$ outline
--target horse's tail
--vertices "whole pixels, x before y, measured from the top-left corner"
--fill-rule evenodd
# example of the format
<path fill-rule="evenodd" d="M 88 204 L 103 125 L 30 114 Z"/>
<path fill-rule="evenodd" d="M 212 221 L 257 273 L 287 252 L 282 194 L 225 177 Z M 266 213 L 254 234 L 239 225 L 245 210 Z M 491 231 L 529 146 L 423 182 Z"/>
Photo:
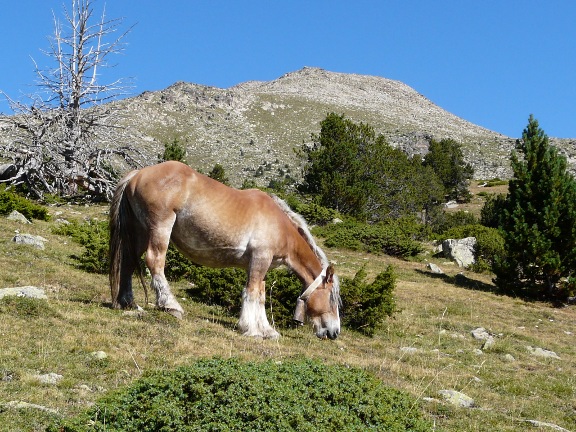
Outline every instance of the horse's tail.
<path fill-rule="evenodd" d="M 129 225 L 129 216 L 132 215 L 132 210 L 124 194 L 126 188 L 131 179 L 139 172 L 135 170 L 129 173 L 118 183 L 111 202 L 109 217 L 109 229 L 110 233 L 109 250 L 109 258 L 110 262 L 109 277 L 113 308 L 118 307 L 118 299 L 120 284 L 121 273 L 123 265 L 129 262 L 136 268 L 146 296 L 146 303 L 148 295 L 141 268 L 133 246 L 132 231 Z"/>
<path fill-rule="evenodd" d="M 270 194 L 276 203 L 289 218 L 296 227 L 301 235 L 321 262 L 323 267 L 327 267 L 329 263 L 326 255 L 322 249 L 317 245 L 311 233 L 310 232 L 306 222 L 302 216 L 292 210 L 286 202 L 274 194 Z"/>

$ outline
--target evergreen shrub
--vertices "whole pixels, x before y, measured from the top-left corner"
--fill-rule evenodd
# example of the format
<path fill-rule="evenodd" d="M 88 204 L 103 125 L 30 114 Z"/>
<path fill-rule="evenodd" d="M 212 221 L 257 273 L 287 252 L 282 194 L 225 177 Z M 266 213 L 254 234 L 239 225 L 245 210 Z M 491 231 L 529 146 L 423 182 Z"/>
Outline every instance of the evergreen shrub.
<path fill-rule="evenodd" d="M 412 218 L 403 218 L 371 224 L 349 220 L 342 223 L 332 224 L 321 227 L 314 227 L 313 233 L 325 239 L 324 244 L 328 247 L 336 247 L 372 253 L 383 253 L 404 258 L 417 255 L 423 250 L 420 241 L 424 235 L 426 228 Z"/>
<path fill-rule="evenodd" d="M 12 191 L 6 189 L 4 185 L 0 185 L 0 215 L 6 215 L 15 210 L 19 212 L 29 219 L 34 219 L 46 221 L 50 220 L 50 216 L 46 207 L 35 203 L 19 195 Z"/>
<path fill-rule="evenodd" d="M 370 285 L 366 281 L 366 272 L 364 266 L 358 271 L 353 279 L 349 279 L 345 278 L 342 282 L 342 295 L 343 311 L 342 324 L 347 328 L 358 331 L 368 336 L 373 336 L 376 331 L 382 324 L 387 316 L 391 316 L 396 310 L 395 300 L 393 295 L 396 279 L 392 266 L 388 266 L 384 271 L 377 275 L 374 281 Z"/>
<path fill-rule="evenodd" d="M 337 365 L 327 365 L 318 361 L 299 359 L 285 361 L 247 362 L 236 359 L 216 359 L 200 360 L 188 366 L 183 366 L 171 371 L 158 371 L 141 378 L 130 386 L 106 395 L 86 411 L 75 418 L 60 420 L 49 428 L 50 432 L 97 431 L 147 432 L 156 431 L 170 432 L 203 431 L 351 431 L 368 430 L 391 431 L 428 431 L 433 429 L 432 424 L 423 418 L 416 401 L 406 393 L 387 387 L 375 377 L 361 370 Z"/>

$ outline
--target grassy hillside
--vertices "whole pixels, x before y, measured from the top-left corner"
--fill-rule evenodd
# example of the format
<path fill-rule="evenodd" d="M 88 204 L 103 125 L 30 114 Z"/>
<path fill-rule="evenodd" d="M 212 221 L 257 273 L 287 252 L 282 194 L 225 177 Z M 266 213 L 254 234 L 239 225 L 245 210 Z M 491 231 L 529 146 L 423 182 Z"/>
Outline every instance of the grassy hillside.
<path fill-rule="evenodd" d="M 106 218 L 107 207 L 84 207 L 64 206 L 50 208 L 54 221 L 24 225 L 0 218 L 0 287 L 34 285 L 46 289 L 49 301 L 0 300 L 0 431 L 41 431 L 56 416 L 71 416 L 83 410 L 108 391 L 131 383 L 147 371 L 172 368 L 190 363 L 199 358 L 234 357 L 250 361 L 279 360 L 303 356 L 328 363 L 355 366 L 372 373 L 388 385 L 408 392 L 420 400 L 425 415 L 434 421 L 437 430 L 458 431 L 509 431 L 538 430 L 527 421 L 532 420 L 558 425 L 568 430 L 576 430 L 576 311 L 575 307 L 553 308 L 547 304 L 527 302 L 494 294 L 490 275 L 469 273 L 428 254 L 412 262 L 340 250 L 326 250 L 342 276 L 353 276 L 364 263 L 372 277 L 392 263 L 399 278 L 396 293 L 399 311 L 373 339 L 345 330 L 336 341 L 319 341 L 308 327 L 286 330 L 278 341 L 244 338 L 235 331 L 236 317 L 229 317 L 217 308 L 187 300 L 181 302 L 187 314 L 181 322 L 148 306 L 145 314 L 127 313 L 110 309 L 107 276 L 83 273 L 75 268 L 71 255 L 81 253 L 81 248 L 69 239 L 50 233 L 58 218 Z M 454 389 L 475 399 L 476 408 L 458 408 L 441 401 L 438 391 Z M 15 245 L 10 241 L 16 232 L 38 234 L 48 239 L 45 251 Z M 471 330 L 482 326 L 495 336 L 494 346 L 479 353 L 482 343 L 471 336 Z M 546 359 L 532 355 L 527 346 L 554 351 L 561 359 Z M 63 375 L 58 384 L 41 384 L 34 376 L 49 373 Z M 426 270 L 426 262 L 435 262 L 447 275 L 434 275 Z M 16 407 L 13 400 L 36 404 L 54 411 Z M 174 285 L 174 291 L 185 300 L 188 281 Z M 108 358 L 98 359 L 90 354 L 103 350 Z M 136 289 L 139 304 L 144 303 L 142 290 Z"/>

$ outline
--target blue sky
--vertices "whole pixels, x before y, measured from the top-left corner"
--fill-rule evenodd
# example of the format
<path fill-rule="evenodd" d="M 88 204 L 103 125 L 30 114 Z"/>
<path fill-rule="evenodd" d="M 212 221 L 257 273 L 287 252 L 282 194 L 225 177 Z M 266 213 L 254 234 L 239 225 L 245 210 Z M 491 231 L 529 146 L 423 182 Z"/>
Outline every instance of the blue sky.
<path fill-rule="evenodd" d="M 118 66 L 103 73 L 102 84 L 120 77 L 133 77 L 135 95 L 147 90 L 160 90 L 180 80 L 224 88 L 249 80 L 271 80 L 306 66 L 320 67 L 331 71 L 372 75 L 402 81 L 441 107 L 466 120 L 512 137 L 520 136 L 530 113 L 534 114 L 547 134 L 553 137 L 576 138 L 576 0 L 488 0 L 482 1 L 402 0 L 284 0 L 204 1 L 96 0 L 94 7 L 98 12 L 105 4 L 108 18 L 124 17 L 124 26 L 136 25 L 125 40 L 127 44 L 124 54 L 117 57 Z M 33 57 L 40 65 L 50 65 L 40 50 L 48 48 L 48 36 L 53 33 L 52 11 L 61 18 L 63 4 L 69 5 L 71 0 L 9 0 L 4 2 L 0 16 L 0 88 L 13 98 L 34 91 Z M 0 100 L 0 112 L 11 113 L 5 101 Z"/>

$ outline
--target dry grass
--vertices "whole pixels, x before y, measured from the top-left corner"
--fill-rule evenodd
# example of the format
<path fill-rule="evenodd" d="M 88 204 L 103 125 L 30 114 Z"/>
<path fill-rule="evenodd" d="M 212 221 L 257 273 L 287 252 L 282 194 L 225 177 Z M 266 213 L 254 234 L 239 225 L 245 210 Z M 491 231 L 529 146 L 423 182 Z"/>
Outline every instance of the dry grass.
<path fill-rule="evenodd" d="M 283 337 L 276 341 L 245 338 L 235 332 L 235 318 L 224 315 L 219 309 L 187 300 L 181 301 L 187 313 L 183 322 L 149 308 L 144 315 L 126 314 L 109 308 L 109 296 L 106 276 L 86 274 L 74 268 L 70 255 L 81 251 L 69 239 L 51 234 L 52 223 L 37 222 L 28 227 L 2 219 L 0 223 L 0 287 L 34 285 L 45 288 L 49 297 L 45 307 L 28 316 L 8 308 L 0 311 L 0 403 L 18 400 L 48 407 L 65 416 L 72 415 L 87 407 L 105 392 L 130 383 L 148 371 L 189 363 L 201 357 L 236 357 L 256 361 L 266 358 L 282 359 L 304 356 L 362 368 L 375 374 L 388 385 L 408 391 L 421 400 L 423 410 L 434 420 L 438 430 L 465 431 L 518 431 L 533 428 L 525 420 L 538 420 L 576 431 L 576 355 L 575 340 L 576 308 L 552 308 L 549 304 L 532 303 L 494 294 L 490 276 L 461 271 L 453 265 L 428 257 L 445 270 L 446 276 L 431 275 L 425 268 L 426 260 L 410 262 L 383 256 L 328 250 L 329 257 L 337 262 L 340 275 L 351 276 L 365 263 L 371 277 L 392 263 L 398 276 L 396 293 L 399 311 L 373 339 L 345 330 L 335 342 L 317 340 L 308 327 L 283 331 Z M 53 414 L 35 409 L 0 408 L 0 431 L 43 430 Z M 460 409 L 424 398 L 437 398 L 440 389 L 455 389 L 475 398 L 477 408 Z M 46 250 L 40 251 L 11 244 L 10 239 L 16 229 L 49 238 Z M 471 337 L 470 330 L 483 326 L 496 336 L 496 345 L 482 354 L 474 353 L 482 344 Z M 103 207 L 80 208 L 64 207 L 62 216 L 106 218 Z M 562 360 L 543 359 L 530 355 L 526 346 L 541 347 L 556 352 Z M 50 372 L 61 374 L 64 379 L 57 385 L 38 384 L 33 375 Z M 95 360 L 89 354 L 101 350 L 109 354 L 106 360 Z M 174 285 L 175 292 L 184 297 L 186 282 Z M 417 347 L 417 353 L 405 354 L 401 347 Z M 515 361 L 506 361 L 505 354 L 513 355 Z M 142 289 L 136 292 L 142 302 Z"/>

